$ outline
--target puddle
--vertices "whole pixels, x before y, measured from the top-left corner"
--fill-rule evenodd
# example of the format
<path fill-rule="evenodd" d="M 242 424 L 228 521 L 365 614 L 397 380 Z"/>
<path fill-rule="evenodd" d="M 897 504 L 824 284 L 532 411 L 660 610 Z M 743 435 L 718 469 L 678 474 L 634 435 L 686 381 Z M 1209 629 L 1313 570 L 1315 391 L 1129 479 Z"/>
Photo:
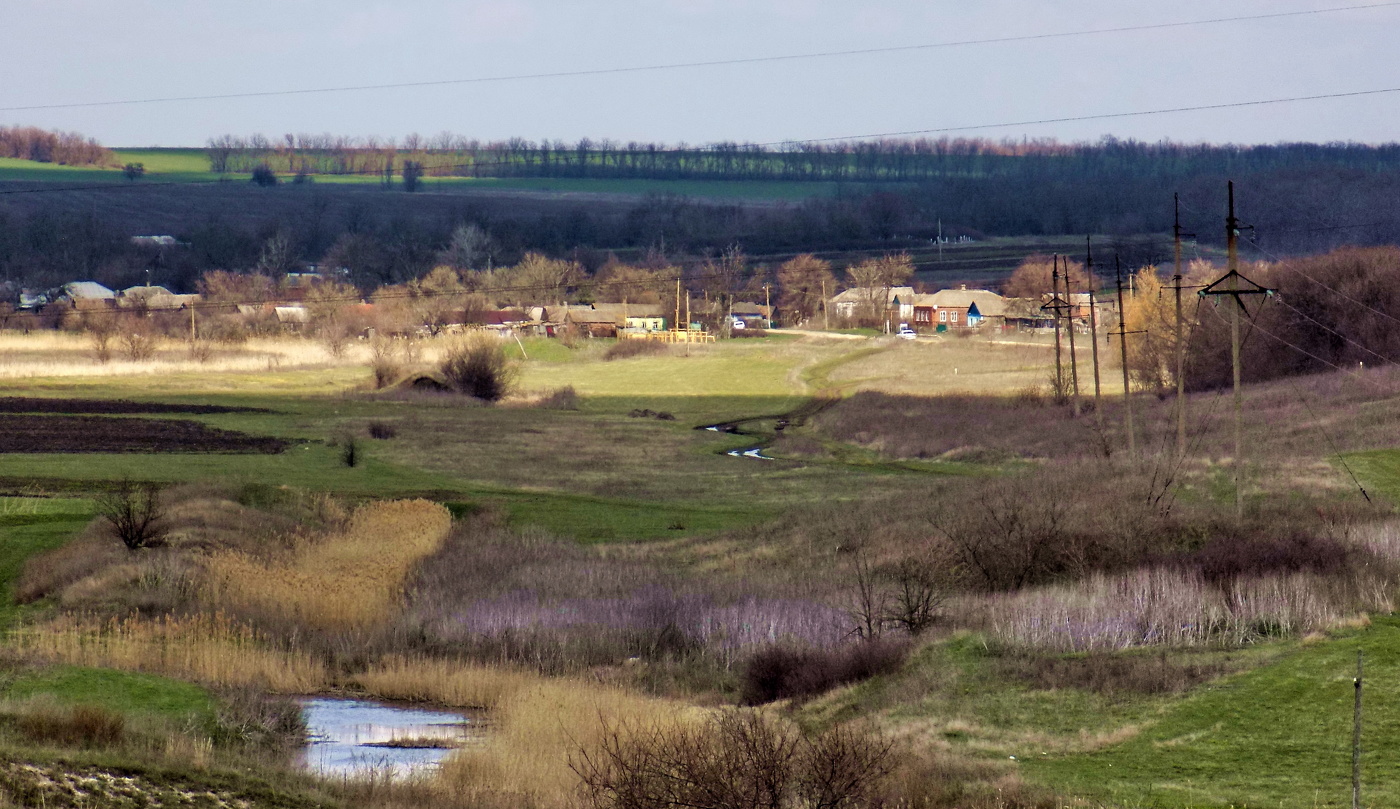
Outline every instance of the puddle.
<path fill-rule="evenodd" d="M 729 451 L 726 454 L 732 457 L 743 457 L 764 460 L 777 460 L 773 458 L 762 454 L 764 447 L 755 447 L 750 449 L 736 450 Z"/>
<path fill-rule="evenodd" d="M 472 726 L 472 719 L 464 714 L 399 707 L 363 700 L 320 698 L 308 698 L 300 701 L 308 729 L 308 742 L 303 755 L 304 766 L 313 773 L 329 776 L 354 776 L 372 771 L 402 776 L 426 771 L 435 767 L 458 747 L 481 738 L 481 731 Z"/>

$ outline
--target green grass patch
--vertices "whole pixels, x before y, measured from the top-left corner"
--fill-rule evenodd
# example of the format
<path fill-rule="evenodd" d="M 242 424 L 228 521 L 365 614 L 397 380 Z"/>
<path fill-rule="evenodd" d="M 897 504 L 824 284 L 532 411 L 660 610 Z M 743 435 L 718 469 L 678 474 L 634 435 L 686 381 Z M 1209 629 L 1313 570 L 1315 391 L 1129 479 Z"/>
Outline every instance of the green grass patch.
<path fill-rule="evenodd" d="M 1158 713 L 1130 740 L 1090 753 L 1041 756 L 1032 749 L 1025 750 L 1025 774 L 1062 790 L 1119 805 L 1214 807 L 1341 807 L 1349 805 L 1353 679 L 1358 649 L 1364 652 L 1371 677 L 1364 723 L 1362 760 L 1365 806 L 1400 806 L 1400 772 L 1394 768 L 1389 752 L 1400 745 L 1400 704 L 1390 698 L 1390 675 L 1400 663 L 1400 618 L 1385 617 L 1366 629 L 1346 632 L 1323 641 L 1290 645 L 1281 660 L 1201 689 Z"/>
<path fill-rule="evenodd" d="M 12 589 L 27 559 L 34 555 L 62 545 L 70 539 L 92 519 L 94 511 L 91 501 L 69 498 L 0 497 L 0 586 L 6 595 L 0 605 L 0 628 L 9 625 L 24 609 L 14 603 Z"/>
<path fill-rule="evenodd" d="M 63 705 L 98 705 L 129 715 L 157 715 L 175 719 L 189 719 L 201 724 L 212 723 L 216 712 L 215 700 L 206 690 L 194 684 L 159 676 L 108 669 L 71 666 L 56 666 L 47 668 L 22 672 L 6 685 L 3 692 L 6 697 L 20 701 L 47 694 Z"/>

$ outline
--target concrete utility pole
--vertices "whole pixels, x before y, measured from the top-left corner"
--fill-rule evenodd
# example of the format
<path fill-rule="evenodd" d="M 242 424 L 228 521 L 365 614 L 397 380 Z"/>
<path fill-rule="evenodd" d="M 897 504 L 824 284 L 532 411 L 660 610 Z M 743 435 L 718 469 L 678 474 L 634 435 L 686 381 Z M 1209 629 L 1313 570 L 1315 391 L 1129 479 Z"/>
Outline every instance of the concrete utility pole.
<path fill-rule="evenodd" d="M 1242 276 L 1238 271 L 1237 239 L 1241 226 L 1235 214 L 1233 181 L 1228 183 L 1228 212 L 1226 220 L 1227 240 L 1227 274 L 1198 292 L 1200 296 L 1231 297 L 1234 304 L 1231 308 L 1230 326 L 1231 336 L 1234 416 L 1235 472 L 1235 497 L 1237 518 L 1242 520 L 1244 513 L 1243 488 L 1243 413 L 1241 379 L 1242 373 L 1240 323 L 1241 312 L 1247 313 L 1243 300 L 1244 295 L 1271 295 L 1275 291 L 1263 287 Z"/>
<path fill-rule="evenodd" d="M 1115 264 L 1116 286 L 1120 325 L 1120 349 L 1122 370 L 1126 433 L 1129 457 L 1135 457 L 1135 433 L 1133 425 L 1132 408 L 1128 359 L 1126 345 L 1126 312 L 1124 307 L 1123 284 L 1121 263 L 1117 254 L 1115 254 Z"/>
<path fill-rule="evenodd" d="M 826 283 L 825 278 L 821 278 L 822 292 L 821 306 L 823 315 L 823 329 L 829 331 L 829 303 L 827 297 Z"/>
<path fill-rule="evenodd" d="M 1077 356 L 1075 336 L 1076 330 L 1074 320 L 1073 294 L 1070 290 L 1070 276 L 1068 262 L 1068 257 L 1066 255 L 1064 281 L 1068 319 L 1068 325 L 1073 403 L 1073 414 L 1076 418 L 1080 416 L 1082 408 L 1077 370 Z"/>
<path fill-rule="evenodd" d="M 1094 401 L 1096 414 L 1100 413 L 1101 388 L 1099 350 L 1097 342 L 1097 332 L 1098 326 L 1095 295 L 1096 278 L 1093 269 L 1091 247 L 1091 237 L 1086 235 L 1086 276 L 1088 296 L 1094 383 Z"/>
<path fill-rule="evenodd" d="M 1185 457 L 1187 449 L 1186 408 L 1184 389 L 1185 346 L 1183 336 L 1183 314 L 1181 293 L 1183 280 L 1182 267 L 1182 238 L 1184 234 L 1180 223 L 1179 206 L 1179 195 L 1174 192 L 1174 267 L 1173 286 L 1175 297 L 1175 318 L 1174 337 L 1176 353 L 1177 453 L 1179 459 Z"/>

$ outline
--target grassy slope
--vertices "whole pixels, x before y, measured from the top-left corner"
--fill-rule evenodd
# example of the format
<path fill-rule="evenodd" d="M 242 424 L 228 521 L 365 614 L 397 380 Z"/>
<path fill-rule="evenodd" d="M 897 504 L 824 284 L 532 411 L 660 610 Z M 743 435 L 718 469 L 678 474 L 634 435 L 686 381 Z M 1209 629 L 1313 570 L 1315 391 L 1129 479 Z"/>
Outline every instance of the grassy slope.
<path fill-rule="evenodd" d="M 22 611 L 9 595 L 12 586 L 19 574 L 26 559 L 35 554 L 61 545 L 91 520 L 93 512 L 92 504 L 85 500 L 66 498 L 45 499 L 25 497 L 12 498 L 0 498 L 0 587 L 5 591 L 5 598 L 0 601 L 0 626 L 8 625 Z"/>

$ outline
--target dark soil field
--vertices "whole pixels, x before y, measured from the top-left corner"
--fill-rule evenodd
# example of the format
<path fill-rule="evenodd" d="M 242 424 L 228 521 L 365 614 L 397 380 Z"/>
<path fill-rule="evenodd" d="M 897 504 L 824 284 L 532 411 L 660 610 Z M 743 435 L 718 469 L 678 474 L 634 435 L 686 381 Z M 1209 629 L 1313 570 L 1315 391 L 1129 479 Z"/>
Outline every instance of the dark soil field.
<path fill-rule="evenodd" d="M 120 400 L 10 397 L 0 397 L 0 413 L 96 414 L 132 414 L 153 413 L 214 414 L 245 412 L 271 412 L 261 408 L 230 407 L 226 406 L 135 402 L 130 400 Z"/>
<path fill-rule="evenodd" d="M 250 436 L 242 433 L 212 428 L 198 422 L 185 420 L 129 418 L 71 415 L 0 415 L 0 453 L 281 453 L 288 443 L 278 438 Z"/>

